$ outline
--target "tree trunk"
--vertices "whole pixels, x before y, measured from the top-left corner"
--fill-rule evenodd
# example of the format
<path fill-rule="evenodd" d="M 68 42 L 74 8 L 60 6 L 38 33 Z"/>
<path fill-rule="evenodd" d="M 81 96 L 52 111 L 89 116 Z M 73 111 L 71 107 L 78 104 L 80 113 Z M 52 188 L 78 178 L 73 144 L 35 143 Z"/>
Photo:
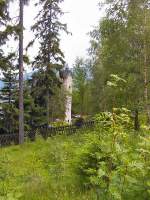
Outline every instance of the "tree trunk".
<path fill-rule="evenodd" d="M 134 129 L 137 131 L 141 130 L 140 129 L 139 117 L 139 113 L 137 108 L 135 111 L 134 124 Z"/>
<path fill-rule="evenodd" d="M 47 92 L 47 125 L 49 125 L 50 117 L 50 103 L 49 98 L 50 100 L 50 94 L 48 89 Z"/>
<path fill-rule="evenodd" d="M 20 29 L 19 36 L 19 144 L 25 143 L 24 142 L 24 113 L 23 96 L 23 13 L 24 1 L 22 0 L 20 0 L 20 20 L 19 25 Z"/>

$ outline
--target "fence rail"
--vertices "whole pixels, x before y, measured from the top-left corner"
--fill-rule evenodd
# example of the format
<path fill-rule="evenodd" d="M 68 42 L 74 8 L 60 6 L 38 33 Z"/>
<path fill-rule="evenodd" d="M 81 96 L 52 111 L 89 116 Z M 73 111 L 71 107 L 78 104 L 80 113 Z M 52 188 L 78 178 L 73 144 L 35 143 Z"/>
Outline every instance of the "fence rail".
<path fill-rule="evenodd" d="M 5 146 L 7 146 L 13 144 L 18 144 L 19 143 L 19 139 L 18 134 L 8 134 L 4 135 L 6 134 L 2 135 L 4 134 L 0 135 L 0 147 Z"/>
<path fill-rule="evenodd" d="M 79 130 L 91 129 L 93 127 L 99 122 L 96 121 L 89 121 L 76 125 L 61 126 L 57 127 L 49 127 L 43 126 L 37 127 L 31 130 L 25 131 L 25 139 L 29 139 L 28 138 L 32 141 L 36 141 L 35 140 L 38 135 L 41 135 L 44 139 L 48 139 L 46 138 L 58 135 L 67 134 L 65 135 L 70 135 L 74 134 Z M 19 142 L 19 135 L 17 134 L 1 134 L 0 137 L 0 147 L 12 145 L 10 144 L 18 144 Z"/>

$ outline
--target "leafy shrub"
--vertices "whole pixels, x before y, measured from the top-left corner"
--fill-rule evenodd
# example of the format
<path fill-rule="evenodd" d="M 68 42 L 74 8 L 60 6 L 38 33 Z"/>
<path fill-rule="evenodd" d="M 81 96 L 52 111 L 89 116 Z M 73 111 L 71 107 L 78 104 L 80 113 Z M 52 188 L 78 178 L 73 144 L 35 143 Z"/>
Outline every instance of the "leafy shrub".
<path fill-rule="evenodd" d="M 89 134 L 86 138 L 86 143 L 78 153 L 78 157 L 76 163 L 76 172 L 80 177 L 82 185 L 85 187 L 97 188 L 97 194 L 101 200 L 109 199 L 108 200 L 116 199 L 125 200 L 127 199 L 132 200 L 136 199 L 137 200 L 150 199 L 150 172 L 149 168 L 150 164 L 150 136 L 146 135 L 142 137 L 136 136 L 134 132 L 130 131 L 127 131 L 126 126 L 131 128 L 132 124 L 127 114 L 119 111 L 123 110 L 114 109 L 114 113 L 104 113 L 97 116 L 96 117 L 97 120 L 103 121 L 102 124 L 97 126 L 96 130 Z M 128 112 L 125 108 L 122 112 Z"/>
<path fill-rule="evenodd" d="M 106 128 L 108 126 L 110 128 L 114 127 L 116 129 L 118 127 L 122 129 L 123 128 L 128 129 L 133 127 L 133 124 L 130 117 L 131 113 L 130 110 L 129 110 L 125 108 L 113 108 L 113 112 L 112 113 L 110 112 L 105 112 L 98 114 L 94 117 L 94 121 L 95 120 L 99 122 L 103 122 L 103 127 Z"/>
<path fill-rule="evenodd" d="M 51 126 L 54 127 L 67 126 L 68 126 L 68 123 L 63 121 L 59 121 L 51 123 Z"/>

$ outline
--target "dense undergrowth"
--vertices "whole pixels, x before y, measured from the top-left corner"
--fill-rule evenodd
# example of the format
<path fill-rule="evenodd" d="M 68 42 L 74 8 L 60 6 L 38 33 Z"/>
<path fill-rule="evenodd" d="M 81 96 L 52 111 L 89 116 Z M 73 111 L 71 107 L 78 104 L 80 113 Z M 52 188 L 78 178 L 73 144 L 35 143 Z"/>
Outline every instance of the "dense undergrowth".
<path fill-rule="evenodd" d="M 99 200 L 146 200 L 150 199 L 150 134 L 146 129 L 138 133 L 133 131 L 131 122 L 127 114 L 127 110 L 119 111 L 114 109 L 114 113 L 107 113 L 96 116 L 96 120 L 103 121 L 101 125 L 96 126 L 93 130 L 87 132 L 77 133 L 72 136 L 57 136 L 46 141 L 40 138 L 34 143 L 27 143 L 22 146 L 16 146 L 0 149 L 0 200 Z"/>
<path fill-rule="evenodd" d="M 117 109 L 112 113 L 105 113 L 98 116 L 97 115 L 97 119 L 103 122 L 101 126 L 97 126 L 94 131 L 86 136 L 86 141 L 84 146 L 79 152 L 77 157 L 76 172 L 79 176 L 81 185 L 85 188 L 97 188 L 97 195 L 98 199 L 103 200 L 146 200 L 150 199 L 150 134 L 148 130 L 144 129 L 139 132 L 135 132 L 132 127 L 132 123 L 128 115 L 129 111 L 125 109 L 121 110 Z"/>

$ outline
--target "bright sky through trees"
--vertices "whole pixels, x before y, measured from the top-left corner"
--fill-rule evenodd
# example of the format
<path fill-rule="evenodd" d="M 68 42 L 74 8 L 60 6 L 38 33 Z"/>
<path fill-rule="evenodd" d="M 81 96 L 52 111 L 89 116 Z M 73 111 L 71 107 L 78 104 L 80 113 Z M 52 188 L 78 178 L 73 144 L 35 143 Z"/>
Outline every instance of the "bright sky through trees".
<path fill-rule="evenodd" d="M 63 36 L 62 41 L 62 46 L 65 52 L 66 58 L 70 65 L 75 60 L 76 56 L 85 56 L 86 52 L 86 50 L 89 46 L 89 38 L 87 34 L 89 31 L 93 30 L 93 26 L 98 25 L 98 22 L 103 13 L 99 11 L 99 7 L 98 6 L 99 0 L 65 0 L 63 4 L 63 9 L 64 11 L 68 11 L 69 13 L 64 15 L 64 20 L 68 25 L 68 30 L 72 32 L 72 36 Z"/>
<path fill-rule="evenodd" d="M 73 35 L 68 35 L 64 34 L 62 35 L 61 40 L 62 40 L 61 45 L 66 57 L 66 61 L 68 62 L 71 67 L 74 62 L 75 58 L 78 56 L 85 56 L 86 54 L 86 50 L 89 46 L 89 36 L 86 34 L 93 29 L 93 26 L 98 25 L 98 22 L 100 18 L 105 13 L 100 12 L 98 6 L 98 4 L 99 0 L 65 0 L 63 4 L 62 5 L 63 10 L 66 14 L 62 17 L 62 21 L 68 24 L 68 29 L 72 34 Z M 25 9 L 25 26 L 27 29 L 25 32 L 25 44 L 30 40 L 32 39 L 32 34 L 29 30 L 30 25 L 31 25 L 36 14 L 36 11 L 33 5 L 35 0 L 33 0 L 30 6 Z M 32 55 L 36 52 L 36 48 L 31 50 L 30 51 Z"/>

